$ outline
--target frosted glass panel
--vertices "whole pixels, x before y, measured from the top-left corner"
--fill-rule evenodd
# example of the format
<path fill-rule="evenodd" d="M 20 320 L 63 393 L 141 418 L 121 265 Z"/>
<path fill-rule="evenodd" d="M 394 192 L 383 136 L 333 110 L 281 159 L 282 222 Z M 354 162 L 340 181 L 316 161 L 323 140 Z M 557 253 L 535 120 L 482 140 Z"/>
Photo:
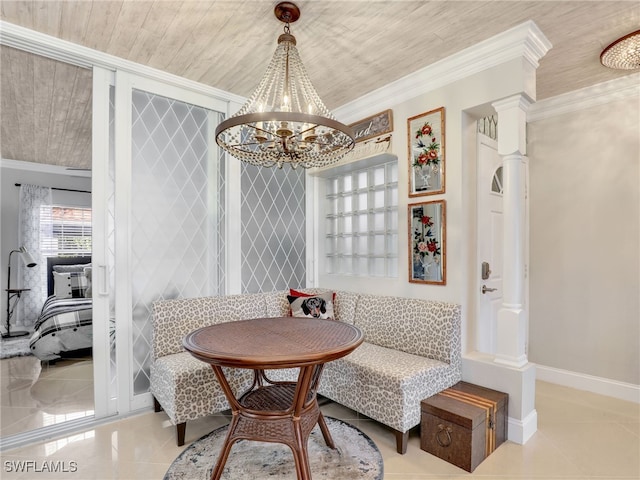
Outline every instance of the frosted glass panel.
<path fill-rule="evenodd" d="M 373 169 L 373 180 L 372 184 L 377 186 L 380 185 L 384 185 L 385 183 L 385 168 L 386 167 L 382 166 Z"/>
<path fill-rule="evenodd" d="M 373 264 L 372 269 L 372 275 L 375 276 L 385 276 L 386 272 L 385 271 L 385 262 L 383 258 L 373 258 L 372 261 Z"/>
<path fill-rule="evenodd" d="M 149 368 L 152 327 L 151 320 L 152 303 L 157 300 L 181 297 L 194 297 L 215 294 L 219 284 L 217 240 L 218 213 L 209 211 L 211 205 L 219 205 L 216 189 L 220 187 L 220 182 L 209 182 L 209 176 L 218 174 L 213 166 L 218 147 L 209 148 L 211 133 L 219 121 L 219 114 L 202 108 L 134 89 L 132 101 L 132 228 L 131 247 L 132 277 L 132 306 L 133 386 L 134 394 L 146 392 L 149 386 Z"/>
<path fill-rule="evenodd" d="M 385 205 L 385 194 L 384 190 L 375 190 L 373 194 L 374 199 L 373 204 L 373 208 L 383 208 Z"/>
<path fill-rule="evenodd" d="M 337 234 L 337 219 L 335 218 L 328 218 L 326 220 L 325 233 L 330 235 L 334 235 Z"/>
<path fill-rule="evenodd" d="M 358 202 L 357 209 L 360 210 L 366 210 L 368 207 L 368 195 L 367 191 L 362 193 L 358 194 Z"/>
<path fill-rule="evenodd" d="M 377 212 L 373 214 L 373 229 L 376 231 L 383 231 L 385 228 L 385 213 L 383 212 Z"/>
<path fill-rule="evenodd" d="M 365 232 L 365 234 L 368 230 L 368 214 L 364 213 L 366 214 L 363 214 L 357 215 L 357 231 L 360 232 Z"/>
<path fill-rule="evenodd" d="M 389 188 L 387 193 L 388 197 L 388 205 L 393 206 L 397 206 L 398 204 L 398 199 L 397 188 Z"/>
<path fill-rule="evenodd" d="M 327 213 L 333 215 L 337 215 L 338 211 L 338 199 L 337 197 L 333 197 L 328 200 Z"/>
<path fill-rule="evenodd" d="M 342 200 L 342 211 L 352 211 L 353 209 L 352 199 L 353 197 L 349 195 L 350 196 L 344 196 Z"/>
<path fill-rule="evenodd" d="M 351 254 L 352 252 L 352 237 L 348 236 L 347 237 L 343 237 L 339 239 L 338 244 L 338 251 L 345 254 Z"/>
<path fill-rule="evenodd" d="M 384 255 L 385 253 L 385 235 L 374 235 L 373 238 L 373 251 L 372 253 L 376 255 Z"/>
<path fill-rule="evenodd" d="M 368 171 L 365 170 L 357 173 L 357 188 L 360 189 L 364 189 L 368 187 Z"/>
<path fill-rule="evenodd" d="M 341 232 L 343 233 L 350 234 L 352 231 L 352 221 L 353 221 L 351 216 L 346 216 L 341 219 Z"/>
<path fill-rule="evenodd" d="M 362 255 L 367 255 L 368 253 L 368 243 L 369 237 L 367 236 L 359 236 L 361 237 L 357 237 L 357 242 L 356 253 Z"/>
<path fill-rule="evenodd" d="M 241 242 L 242 260 L 241 280 L 243 293 L 267 292 L 292 288 L 301 288 L 306 286 L 305 187 L 305 174 L 303 169 L 293 170 L 289 168 L 278 169 L 257 167 L 243 163 L 241 173 L 241 210 L 242 232 Z"/>
<path fill-rule="evenodd" d="M 369 258 L 367 257 L 360 257 L 356 259 L 356 264 L 355 271 L 358 273 L 365 274 L 368 272 L 368 268 Z"/>

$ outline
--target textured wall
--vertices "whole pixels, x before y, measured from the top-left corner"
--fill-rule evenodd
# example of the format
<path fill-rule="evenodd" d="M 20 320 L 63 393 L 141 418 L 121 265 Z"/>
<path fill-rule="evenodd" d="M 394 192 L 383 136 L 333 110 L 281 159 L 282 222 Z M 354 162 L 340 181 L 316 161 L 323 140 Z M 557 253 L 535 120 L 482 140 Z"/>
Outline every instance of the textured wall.
<path fill-rule="evenodd" d="M 529 125 L 529 148 L 531 184 L 531 229 L 530 326 L 529 359 L 542 365 L 640 385 L 640 228 L 640 138 L 639 105 L 636 101 L 620 101 L 538 121 Z"/>
<path fill-rule="evenodd" d="M 306 286 L 305 247 L 305 174 L 303 169 L 293 170 L 287 166 L 281 169 L 257 167 L 243 163 L 241 173 L 241 212 L 242 230 L 241 239 L 242 261 L 242 293 L 266 292 Z"/>

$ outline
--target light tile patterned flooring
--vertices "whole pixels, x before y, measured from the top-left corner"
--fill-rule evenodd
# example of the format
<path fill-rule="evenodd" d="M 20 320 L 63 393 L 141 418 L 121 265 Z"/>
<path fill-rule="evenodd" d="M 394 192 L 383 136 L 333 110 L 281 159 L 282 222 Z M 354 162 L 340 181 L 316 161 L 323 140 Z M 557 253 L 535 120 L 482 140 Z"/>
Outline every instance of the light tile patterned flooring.
<path fill-rule="evenodd" d="M 640 405 L 538 381 L 536 399 L 538 418 L 538 432 L 523 446 L 507 441 L 470 474 L 421 450 L 417 431 L 412 431 L 406 456 L 395 453 L 395 437 L 383 426 L 334 403 L 328 403 L 322 407 L 324 414 L 345 420 L 357 426 L 376 442 L 384 458 L 385 480 L 430 480 L 478 478 L 484 479 L 585 480 L 640 480 Z M 170 425 L 164 413 L 147 412 L 61 438 L 3 452 L 0 473 L 1 479 L 161 479 L 171 463 L 184 448 L 175 446 L 175 429 Z M 58 415 L 83 415 L 92 409 L 92 395 L 86 384 L 90 362 L 77 361 L 44 371 L 44 378 L 50 377 L 54 389 L 44 397 L 70 394 L 76 402 L 54 403 Z M 37 414 L 36 400 L 25 390 L 8 389 L 7 378 L 9 367 L 4 359 L 0 364 L 2 368 L 2 434 L 14 433 L 18 427 L 36 426 L 38 419 L 46 419 L 46 414 Z M 218 415 L 187 423 L 187 444 L 229 421 L 228 416 Z M 67 473 L 9 472 L 19 461 L 33 461 L 37 467 L 56 460 L 69 469 L 75 461 L 78 471 Z M 32 411 L 28 416 L 20 418 L 21 409 Z M 21 376 L 29 378 L 29 368 L 24 367 Z M 16 380 L 15 363 L 11 372 Z"/>

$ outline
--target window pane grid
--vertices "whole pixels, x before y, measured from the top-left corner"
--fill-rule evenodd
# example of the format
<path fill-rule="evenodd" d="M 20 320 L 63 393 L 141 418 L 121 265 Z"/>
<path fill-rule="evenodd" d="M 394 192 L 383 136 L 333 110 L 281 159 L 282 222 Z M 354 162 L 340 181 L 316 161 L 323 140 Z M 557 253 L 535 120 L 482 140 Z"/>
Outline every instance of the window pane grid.
<path fill-rule="evenodd" d="M 325 244 L 326 272 L 330 274 L 365 275 L 370 276 L 397 276 L 397 162 L 390 163 L 353 172 L 326 180 Z"/>
<path fill-rule="evenodd" d="M 43 256 L 66 256 L 91 255 L 92 247 L 91 237 L 92 233 L 91 218 L 91 208 L 85 208 L 44 205 L 40 208 L 40 248 Z"/>

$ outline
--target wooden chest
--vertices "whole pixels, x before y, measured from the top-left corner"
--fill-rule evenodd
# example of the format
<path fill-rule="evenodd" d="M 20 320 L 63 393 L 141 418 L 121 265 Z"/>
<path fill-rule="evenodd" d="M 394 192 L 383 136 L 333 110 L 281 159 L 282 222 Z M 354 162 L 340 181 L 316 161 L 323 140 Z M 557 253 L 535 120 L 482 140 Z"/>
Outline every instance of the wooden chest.
<path fill-rule="evenodd" d="M 507 438 L 508 394 L 464 382 L 460 382 L 452 387 L 421 402 L 421 449 L 430 453 L 469 472 L 471 472 Z"/>

